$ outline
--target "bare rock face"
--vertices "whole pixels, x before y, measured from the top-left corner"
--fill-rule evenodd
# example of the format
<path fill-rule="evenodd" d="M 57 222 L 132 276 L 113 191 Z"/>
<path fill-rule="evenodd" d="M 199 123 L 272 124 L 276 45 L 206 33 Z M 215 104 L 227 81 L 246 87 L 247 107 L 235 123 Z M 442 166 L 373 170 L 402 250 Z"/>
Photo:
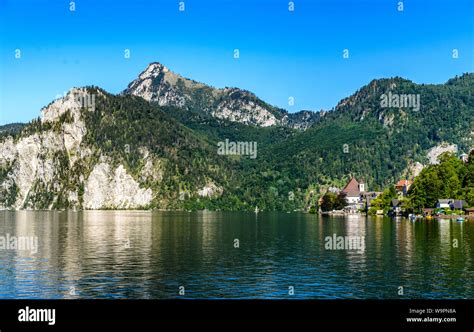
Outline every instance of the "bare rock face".
<path fill-rule="evenodd" d="M 244 124 L 264 127 L 280 125 L 287 125 L 283 118 L 287 112 L 274 108 L 264 103 L 251 93 L 237 88 L 231 88 L 217 89 L 183 77 L 174 73 L 160 63 L 152 63 L 142 72 L 136 80 L 132 81 L 123 93 L 143 97 L 146 101 L 156 102 L 161 106 L 172 106 L 197 110 L 209 114 L 214 117 Z"/>
<path fill-rule="evenodd" d="M 413 179 L 419 175 L 425 166 L 419 162 L 411 162 L 407 167 L 402 174 L 402 178 L 404 178 L 406 177 L 410 179 Z"/>
<path fill-rule="evenodd" d="M 170 106 L 183 107 L 185 106 L 186 98 L 178 92 L 174 85 L 179 77 L 175 73 L 170 72 L 168 68 L 159 63 L 152 63 L 142 72 L 136 80 L 132 81 L 124 92 L 130 94 L 141 97 L 147 101 L 156 102 L 161 106 Z"/>
<path fill-rule="evenodd" d="M 7 177 L 0 185 L 4 192 L 12 191 L 13 187 L 16 192 L 15 201 L 10 203 L 12 208 L 19 208 L 24 207 L 32 186 L 38 181 L 45 183 L 51 183 L 55 174 L 54 164 L 51 158 L 57 151 L 64 149 L 63 140 L 60 134 L 55 133 L 51 131 L 47 131 L 39 134 L 34 134 L 20 139 L 15 144 L 10 137 L 0 145 L 0 166 L 9 169 Z"/>
<path fill-rule="evenodd" d="M 46 174 L 49 172 L 40 169 L 39 160 L 39 153 L 41 149 L 41 143 L 38 135 L 33 135 L 21 140 L 16 146 L 17 159 L 13 169 L 12 178 L 19 190 L 19 192 L 14 207 L 19 207 L 23 205 L 30 189 L 38 173 Z"/>
<path fill-rule="evenodd" d="M 88 111 L 79 97 L 86 93 L 86 89 L 73 89 L 64 97 L 56 100 L 42 110 L 41 124 L 48 130 L 39 130 L 29 135 L 22 135 L 15 140 L 10 136 L 0 142 L 0 169 L 5 176 L 0 178 L 0 209 L 11 208 L 15 209 L 32 208 L 51 209 L 63 195 L 71 208 L 86 208 L 90 209 L 113 208 L 144 208 L 151 202 L 153 195 L 151 189 L 143 189 L 133 177 L 127 173 L 123 166 L 112 169 L 108 163 L 104 162 L 89 166 L 92 170 L 89 176 L 79 175 L 73 189 L 64 177 L 64 173 L 70 171 L 76 164 L 87 165 L 87 159 L 92 153 L 91 149 L 82 142 L 87 130 L 81 112 Z M 83 203 L 79 196 L 79 187 L 84 187 Z M 43 197 L 55 196 L 51 202 Z M 67 122 L 63 117 L 69 112 Z M 153 169 L 148 169 L 149 174 L 153 174 Z M 152 157 L 148 155 L 147 159 L 153 161 Z"/>
<path fill-rule="evenodd" d="M 80 97 L 86 95 L 87 93 L 86 89 L 81 89 L 73 88 L 63 97 L 55 100 L 50 104 L 41 110 L 41 122 L 49 122 L 57 120 L 62 115 L 68 111 L 70 111 L 74 117 L 80 114 L 80 110 L 83 105 Z"/>
<path fill-rule="evenodd" d="M 10 202 L 10 208 L 35 208 L 34 204 L 29 203 L 28 199 L 35 184 L 39 182 L 43 184 L 53 186 L 53 177 L 61 171 L 57 169 L 54 160 L 57 153 L 63 152 L 70 154 L 78 150 L 86 130 L 84 122 L 80 118 L 80 106 L 75 95 L 84 93 L 84 90 L 72 89 L 65 97 L 58 99 L 43 109 L 41 121 L 43 124 L 56 122 L 64 114 L 69 110 L 73 121 L 69 123 L 63 123 L 53 129 L 43 131 L 22 137 L 15 143 L 11 137 L 0 143 L 0 166 L 9 169 L 7 177 L 0 185 L 3 191 L 3 195 L 10 194 L 13 189 L 16 193 L 14 202 Z"/>
<path fill-rule="evenodd" d="M 446 152 L 456 153 L 458 152 L 458 148 L 456 144 L 450 144 L 445 142 L 445 143 L 440 144 L 430 149 L 427 154 L 428 159 L 430 164 L 438 164 L 439 162 L 438 157 L 442 154 Z"/>
<path fill-rule="evenodd" d="M 163 171 L 163 167 L 164 161 L 154 156 L 149 152 L 147 148 L 143 147 L 139 148 L 141 155 L 142 155 L 143 165 L 140 176 L 140 180 L 143 182 L 149 181 L 150 182 L 161 182 L 164 176 Z"/>
<path fill-rule="evenodd" d="M 0 167 L 4 168 L 15 160 L 17 154 L 16 153 L 16 145 L 12 137 L 7 137 L 5 141 L 1 142 L 0 143 Z"/>
<path fill-rule="evenodd" d="M 151 189 L 144 189 L 140 188 L 139 183 L 134 180 L 126 171 L 122 165 L 118 166 L 114 171 L 107 162 L 101 162 L 95 166 L 88 179 L 85 186 L 84 201 L 84 207 L 87 209 L 99 209 L 104 208 L 127 209 L 140 208 L 145 207 L 150 204 L 153 196 Z"/>
<path fill-rule="evenodd" d="M 209 198 L 222 195 L 223 191 L 223 189 L 222 188 L 217 186 L 216 184 L 211 181 L 208 184 L 202 188 L 198 190 L 198 195 L 201 197 L 207 197 Z"/>
<path fill-rule="evenodd" d="M 279 125 L 280 121 L 267 109 L 259 105 L 253 100 L 239 98 L 234 97 L 234 95 L 247 95 L 249 94 L 238 89 L 224 89 L 223 93 L 227 94 L 229 98 L 225 98 L 222 102 L 219 103 L 215 110 L 211 112 L 212 115 L 219 118 L 250 125 L 255 125 L 265 127 Z"/>
<path fill-rule="evenodd" d="M 402 175 L 412 179 L 418 176 L 425 167 L 430 164 L 438 164 L 439 162 L 438 158 L 442 153 L 448 152 L 456 154 L 458 152 L 458 148 L 456 144 L 450 144 L 445 142 L 433 147 L 427 151 L 426 156 L 428 159 L 428 164 L 424 165 L 419 162 L 411 162 L 403 173 Z"/>

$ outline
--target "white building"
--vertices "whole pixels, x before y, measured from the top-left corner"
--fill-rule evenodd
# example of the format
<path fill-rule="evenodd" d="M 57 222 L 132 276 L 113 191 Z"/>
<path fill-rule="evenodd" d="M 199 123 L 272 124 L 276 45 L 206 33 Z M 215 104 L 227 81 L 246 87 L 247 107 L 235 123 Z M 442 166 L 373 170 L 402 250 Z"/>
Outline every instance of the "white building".
<path fill-rule="evenodd" d="M 347 205 L 346 209 L 350 212 L 356 212 L 364 207 L 364 202 L 363 198 L 366 191 L 365 183 L 362 179 L 359 183 L 355 178 L 352 178 L 343 189 L 342 191 L 346 196 Z"/>

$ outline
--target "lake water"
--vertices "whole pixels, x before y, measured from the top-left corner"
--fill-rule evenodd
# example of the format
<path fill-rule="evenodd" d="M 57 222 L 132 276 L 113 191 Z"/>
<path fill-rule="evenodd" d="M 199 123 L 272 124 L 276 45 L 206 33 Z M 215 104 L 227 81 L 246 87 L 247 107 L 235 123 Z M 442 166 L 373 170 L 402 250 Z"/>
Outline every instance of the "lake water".
<path fill-rule="evenodd" d="M 38 239 L 38 248 L 0 249 L 0 298 L 152 298 L 156 299 L 189 298 L 209 299 L 216 298 L 280 298 L 284 299 L 299 298 L 313 299 L 356 298 L 474 298 L 474 222 L 393 220 L 388 218 L 344 217 L 328 217 L 298 213 L 261 213 L 217 212 L 83 211 L 79 212 L 17 211 L 0 211 L 0 237 Z M 339 236 L 358 236 L 365 241 L 363 250 L 329 250 L 325 248 L 326 237 Z M 403 286 L 403 296 L 399 295 L 399 286 Z M 184 295 L 179 295 L 180 287 L 184 287 Z"/>

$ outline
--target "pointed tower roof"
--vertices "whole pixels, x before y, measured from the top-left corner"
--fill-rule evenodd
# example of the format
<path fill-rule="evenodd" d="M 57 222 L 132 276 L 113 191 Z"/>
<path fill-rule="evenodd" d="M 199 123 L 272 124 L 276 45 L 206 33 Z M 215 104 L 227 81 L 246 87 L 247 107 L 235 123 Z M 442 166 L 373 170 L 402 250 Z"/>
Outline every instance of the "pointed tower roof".
<path fill-rule="evenodd" d="M 354 178 L 352 178 L 346 185 L 343 189 L 342 192 L 349 196 L 353 195 L 356 196 L 360 193 L 359 188 L 359 182 Z"/>

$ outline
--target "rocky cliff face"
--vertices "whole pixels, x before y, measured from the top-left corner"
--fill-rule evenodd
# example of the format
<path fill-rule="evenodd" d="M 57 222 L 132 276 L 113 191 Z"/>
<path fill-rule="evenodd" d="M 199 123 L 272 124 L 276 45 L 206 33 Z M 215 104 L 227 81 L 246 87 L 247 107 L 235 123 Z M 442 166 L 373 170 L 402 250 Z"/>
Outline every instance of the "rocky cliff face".
<path fill-rule="evenodd" d="M 75 208 L 97 209 L 106 208 L 144 208 L 152 201 L 152 191 L 141 186 L 120 164 L 116 167 L 111 166 L 111 161 L 104 157 L 96 164 L 91 163 L 92 149 L 83 142 L 87 129 L 84 121 L 83 112 L 93 111 L 85 107 L 82 96 L 88 96 L 86 89 L 72 89 L 65 97 L 56 100 L 42 110 L 41 122 L 32 124 L 37 127 L 31 134 L 22 134 L 14 138 L 10 136 L 0 142 L 0 208 L 50 209 L 57 206 Z M 76 168 L 86 172 L 75 174 L 71 171 Z M 89 167 L 91 172 L 87 174 Z"/>
<path fill-rule="evenodd" d="M 113 169 L 108 162 L 103 161 L 95 165 L 85 184 L 84 201 L 83 205 L 85 209 L 101 209 L 105 208 L 118 209 L 125 209 L 145 207 L 151 202 L 153 195 L 152 190 L 148 188 L 141 188 L 138 182 L 134 180 L 132 176 L 128 174 L 122 164 Z"/>
<path fill-rule="evenodd" d="M 125 209 L 160 208 L 180 208 L 178 201 L 182 191 L 186 193 L 186 198 L 211 198 L 220 196 L 223 192 L 222 186 L 212 179 L 213 173 L 222 168 L 217 160 L 217 153 L 204 141 L 163 112 L 160 107 L 152 105 L 141 98 L 129 96 L 115 96 L 97 88 L 73 88 L 64 97 L 54 101 L 42 109 L 40 118 L 31 122 L 15 133 L 11 132 L 0 137 L 0 209 Z"/>
<path fill-rule="evenodd" d="M 27 208 L 36 206 L 30 202 L 30 193 L 33 187 L 40 182 L 47 187 L 57 187 L 62 185 L 54 180 L 59 172 L 58 167 L 58 158 L 62 155 L 72 156 L 67 162 L 73 165 L 80 151 L 78 151 L 85 129 L 84 123 L 81 121 L 79 112 L 80 106 L 75 99 L 75 95 L 82 93 L 82 90 L 74 89 L 66 97 L 55 101 L 42 110 L 41 124 L 49 125 L 50 129 L 26 135 L 20 135 L 16 141 L 10 136 L 0 143 L 0 167 L 3 171 L 0 193 L 5 199 L 0 200 L 1 207 Z M 69 123 L 60 123 L 60 118 L 67 110 L 71 110 L 69 114 L 74 120 Z"/>
<path fill-rule="evenodd" d="M 191 88 L 197 88 L 201 85 L 190 80 L 186 80 L 175 74 L 166 67 L 159 63 L 152 63 L 140 74 L 138 78 L 130 83 L 128 87 L 123 93 L 138 96 L 148 101 L 156 102 L 161 106 L 171 106 L 182 107 L 186 105 L 186 99 L 190 100 L 189 96 L 180 93 L 176 85 L 178 80 L 182 80 L 183 84 L 187 84 Z"/>
<path fill-rule="evenodd" d="M 217 89 L 183 77 L 174 73 L 160 63 L 152 63 L 142 72 L 136 80 L 132 81 L 123 93 L 141 97 L 148 101 L 155 102 L 162 106 L 173 106 L 206 113 L 214 117 L 244 124 L 263 127 L 283 125 L 298 129 L 307 129 L 316 119 L 315 112 L 306 111 L 295 116 L 288 113 L 284 110 L 273 107 L 265 103 L 250 92 L 236 88 L 229 88 Z"/>

